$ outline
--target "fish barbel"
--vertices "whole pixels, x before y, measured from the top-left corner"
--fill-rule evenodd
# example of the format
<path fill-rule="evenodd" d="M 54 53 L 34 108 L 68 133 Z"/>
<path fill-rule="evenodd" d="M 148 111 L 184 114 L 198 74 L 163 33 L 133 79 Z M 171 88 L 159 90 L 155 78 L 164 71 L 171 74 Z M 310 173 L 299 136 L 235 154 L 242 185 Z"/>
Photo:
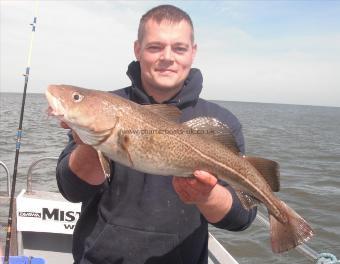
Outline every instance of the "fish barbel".
<path fill-rule="evenodd" d="M 45 93 L 49 104 L 50 114 L 56 116 L 74 130 L 83 142 L 94 147 L 98 152 L 104 170 L 108 176 L 107 167 L 107 158 L 142 172 L 159 175 L 173 175 L 190 178 L 195 170 L 201 170 L 209 172 L 233 187 L 243 206 L 248 209 L 260 203 L 264 204 L 268 210 L 271 227 L 271 243 L 273 252 L 280 253 L 295 247 L 313 237 L 313 231 L 306 221 L 276 196 L 273 191 L 279 191 L 279 172 L 277 163 L 263 158 L 240 156 L 234 139 L 229 128 L 218 120 L 210 117 L 199 117 L 184 123 L 177 123 L 180 112 L 176 107 L 162 104 L 148 105 L 140 105 L 111 93 L 81 88 L 68 85 L 50 85 Z"/>

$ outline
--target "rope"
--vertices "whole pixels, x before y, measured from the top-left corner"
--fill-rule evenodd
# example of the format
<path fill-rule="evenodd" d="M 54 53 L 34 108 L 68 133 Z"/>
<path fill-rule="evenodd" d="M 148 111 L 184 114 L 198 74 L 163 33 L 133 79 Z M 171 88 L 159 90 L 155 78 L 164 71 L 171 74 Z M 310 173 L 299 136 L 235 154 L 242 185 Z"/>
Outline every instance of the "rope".
<path fill-rule="evenodd" d="M 318 256 L 316 264 L 335 264 L 340 263 L 339 259 L 338 261 L 336 257 L 336 256 L 330 253 L 321 253 L 319 254 L 318 255 Z"/>

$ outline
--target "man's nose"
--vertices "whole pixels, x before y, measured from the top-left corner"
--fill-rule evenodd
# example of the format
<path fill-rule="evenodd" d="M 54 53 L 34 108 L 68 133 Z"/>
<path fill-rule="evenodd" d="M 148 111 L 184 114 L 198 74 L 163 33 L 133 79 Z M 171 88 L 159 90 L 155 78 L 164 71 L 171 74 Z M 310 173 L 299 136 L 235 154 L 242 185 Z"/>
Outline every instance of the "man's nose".
<path fill-rule="evenodd" d="M 162 53 L 161 55 L 161 59 L 164 60 L 170 61 L 174 60 L 173 54 L 174 55 L 172 50 L 170 46 L 169 48 L 168 46 L 164 48 Z"/>

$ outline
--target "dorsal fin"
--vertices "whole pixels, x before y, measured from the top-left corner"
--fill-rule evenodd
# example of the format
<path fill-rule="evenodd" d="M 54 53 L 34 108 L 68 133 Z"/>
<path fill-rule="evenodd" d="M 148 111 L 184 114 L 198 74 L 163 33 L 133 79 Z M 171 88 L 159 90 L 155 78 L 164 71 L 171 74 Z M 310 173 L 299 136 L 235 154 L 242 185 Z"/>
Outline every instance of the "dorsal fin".
<path fill-rule="evenodd" d="M 208 137 L 213 139 L 219 142 L 238 155 L 240 151 L 238 147 L 235 139 L 232 133 L 230 128 L 225 124 L 215 118 L 209 117 L 198 117 L 183 123 L 185 125 L 195 130 L 202 130 L 202 133 L 199 133 L 200 135 Z"/>
<path fill-rule="evenodd" d="M 150 105 L 140 105 L 144 108 L 170 121 L 178 122 L 181 112 L 177 107 L 173 105 L 163 104 L 152 104 Z"/>
<path fill-rule="evenodd" d="M 260 173 L 266 181 L 271 188 L 273 192 L 278 192 L 280 189 L 280 178 L 279 165 L 277 162 L 267 159 L 259 157 L 251 156 L 244 156 L 244 158 L 254 166 Z"/>

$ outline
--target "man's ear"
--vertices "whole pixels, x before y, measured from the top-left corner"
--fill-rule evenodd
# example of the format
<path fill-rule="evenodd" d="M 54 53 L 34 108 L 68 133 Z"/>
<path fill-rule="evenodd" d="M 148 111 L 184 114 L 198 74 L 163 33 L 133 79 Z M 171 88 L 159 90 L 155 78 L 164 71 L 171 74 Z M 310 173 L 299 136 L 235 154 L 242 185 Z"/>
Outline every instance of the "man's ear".
<path fill-rule="evenodd" d="M 192 50 L 193 49 L 192 53 L 193 51 L 193 57 L 192 55 L 193 61 L 195 59 L 197 50 L 197 45 L 196 42 L 193 46 Z"/>
<path fill-rule="evenodd" d="M 134 43 L 134 52 L 136 60 L 138 61 L 140 60 L 141 46 L 138 40 L 137 39 Z"/>

